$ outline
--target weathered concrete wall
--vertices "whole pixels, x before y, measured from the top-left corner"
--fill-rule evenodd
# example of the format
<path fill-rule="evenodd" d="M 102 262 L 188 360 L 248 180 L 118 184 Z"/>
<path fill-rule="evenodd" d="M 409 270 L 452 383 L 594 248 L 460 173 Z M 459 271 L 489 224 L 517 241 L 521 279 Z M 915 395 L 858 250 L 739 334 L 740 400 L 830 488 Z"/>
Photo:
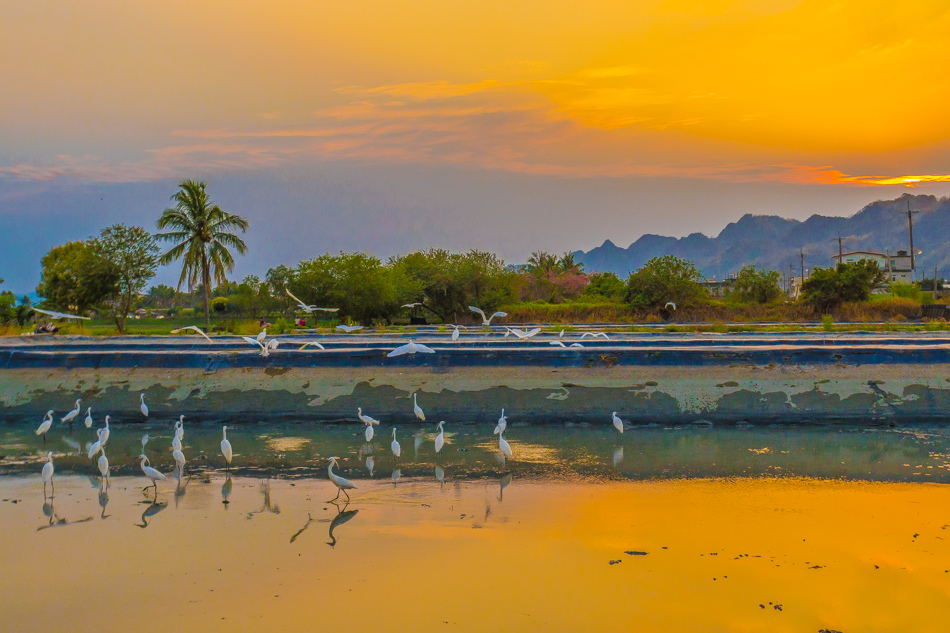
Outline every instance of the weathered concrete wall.
<path fill-rule="evenodd" d="M 411 393 L 418 392 L 419 403 L 433 419 L 469 420 L 496 417 L 502 407 L 521 420 L 602 420 L 613 411 L 634 422 L 750 421 L 757 422 L 916 420 L 950 419 L 950 345 L 938 337 L 893 337 L 705 337 L 621 340 L 574 349 L 553 348 L 546 341 L 518 344 L 488 339 L 469 342 L 463 347 L 438 339 L 438 353 L 386 359 L 384 352 L 405 341 L 375 338 L 327 339 L 338 348 L 325 352 L 296 351 L 292 338 L 267 359 L 232 340 L 201 345 L 190 339 L 127 339 L 0 346 L 0 418 L 36 422 L 48 408 L 62 415 L 78 397 L 100 415 L 108 413 L 125 422 L 140 419 L 138 394 L 144 392 L 153 416 L 171 417 L 184 414 L 209 420 L 282 416 L 317 421 L 355 418 L 356 407 L 392 422 L 413 419 Z"/>

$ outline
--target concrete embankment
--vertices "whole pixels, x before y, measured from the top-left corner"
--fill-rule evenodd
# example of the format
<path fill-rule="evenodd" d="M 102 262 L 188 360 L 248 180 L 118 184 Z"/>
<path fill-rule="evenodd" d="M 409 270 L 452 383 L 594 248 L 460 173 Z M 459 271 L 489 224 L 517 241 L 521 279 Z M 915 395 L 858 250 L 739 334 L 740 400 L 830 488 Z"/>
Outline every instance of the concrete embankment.
<path fill-rule="evenodd" d="M 632 422 L 675 422 L 754 423 L 932 421 L 950 419 L 950 337 L 943 333 L 755 334 L 611 334 L 609 340 L 545 334 L 523 341 L 485 333 L 466 333 L 455 343 L 446 334 L 430 330 L 412 334 L 414 340 L 435 347 L 436 353 L 386 358 L 386 352 L 409 341 L 407 335 L 381 334 L 280 337 L 280 348 L 266 357 L 239 338 L 156 337 L 4 339 L 0 344 L 0 419 L 37 422 L 49 408 L 61 416 L 80 398 L 95 411 L 130 422 L 138 418 L 139 393 L 145 393 L 153 418 L 184 414 L 205 420 L 290 418 L 317 422 L 355 418 L 356 407 L 391 422 L 413 421 L 412 392 L 432 419 L 496 419 L 502 406 L 521 421 L 601 421 L 613 411 Z M 308 340 L 319 340 L 327 350 L 299 347 Z M 552 346 L 555 340 L 584 347 Z"/>

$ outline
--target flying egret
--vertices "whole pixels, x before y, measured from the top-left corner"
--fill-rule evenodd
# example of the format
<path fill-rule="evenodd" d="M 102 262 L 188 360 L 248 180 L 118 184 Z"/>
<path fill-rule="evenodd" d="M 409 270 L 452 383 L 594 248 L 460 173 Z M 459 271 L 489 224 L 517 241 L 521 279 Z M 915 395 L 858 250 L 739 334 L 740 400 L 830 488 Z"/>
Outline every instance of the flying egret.
<path fill-rule="evenodd" d="M 469 306 L 470 310 L 480 315 L 482 318 L 483 325 L 491 325 L 491 320 L 497 317 L 502 318 L 507 316 L 507 313 L 499 311 L 494 313 L 489 317 L 486 316 L 483 310 L 477 307 L 473 306 Z"/>
<path fill-rule="evenodd" d="M 230 461 L 231 462 L 233 455 L 232 447 L 226 436 L 227 426 L 223 426 L 223 438 L 220 444 L 221 452 L 224 457 L 226 461 L 226 468 L 229 472 Z"/>
<path fill-rule="evenodd" d="M 617 416 L 617 412 L 615 410 L 612 414 L 612 421 L 613 425 L 617 430 L 619 434 L 623 434 L 624 430 L 624 425 L 622 420 Z"/>
<path fill-rule="evenodd" d="M 298 351 L 302 351 L 304 349 L 309 346 L 313 346 L 318 348 L 321 350 L 325 351 L 325 347 L 320 343 L 315 341 L 311 341 L 305 343 L 300 347 Z"/>
<path fill-rule="evenodd" d="M 92 460 L 96 454 L 99 452 L 103 445 L 102 438 L 103 429 L 97 429 L 96 432 L 97 437 L 97 441 L 93 442 L 89 449 L 88 454 L 88 459 Z"/>
<path fill-rule="evenodd" d="M 580 343 L 575 343 L 577 342 L 569 344 L 569 347 L 574 348 L 581 348 L 585 347 Z"/>
<path fill-rule="evenodd" d="M 144 399 L 144 393 L 140 393 L 140 410 L 145 417 L 147 418 L 149 414 L 149 411 Z"/>
<path fill-rule="evenodd" d="M 276 339 L 271 339 L 265 344 L 260 340 L 250 337 L 242 336 L 242 339 L 251 344 L 258 345 L 261 349 L 261 355 L 265 357 L 269 356 L 270 351 L 278 349 L 279 341 Z"/>
<path fill-rule="evenodd" d="M 303 311 L 311 315 L 314 311 L 337 312 L 340 308 L 325 308 L 314 305 L 307 305 L 302 301 L 285 288 L 285 293 L 298 303 L 298 307 Z"/>
<path fill-rule="evenodd" d="M 567 347 L 562 341 L 558 340 L 554 341 L 549 341 L 549 344 L 553 346 L 558 346 L 562 348 L 566 348 Z"/>
<path fill-rule="evenodd" d="M 584 332 L 581 337 L 582 339 L 588 336 L 595 337 L 593 338 L 602 337 L 606 339 L 609 340 L 609 336 L 605 333 L 601 332 Z"/>
<path fill-rule="evenodd" d="M 155 490 L 156 497 L 157 499 L 157 480 L 165 481 L 166 479 L 165 475 L 160 472 L 156 469 L 148 465 L 148 458 L 143 454 L 139 456 L 141 468 L 145 477 L 149 479 Z M 148 485 L 142 490 L 147 492 Z"/>
<path fill-rule="evenodd" d="M 435 440 L 435 449 L 436 453 L 440 454 L 444 446 L 445 441 L 444 434 L 444 421 L 440 421 L 438 424 L 439 432 Z"/>
<path fill-rule="evenodd" d="M 332 501 L 337 500 L 341 492 L 346 496 L 347 502 L 351 499 L 346 491 L 350 489 L 358 489 L 353 483 L 346 479 L 337 475 L 333 471 L 333 467 L 337 465 L 338 457 L 329 457 L 328 474 L 329 478 L 338 489 L 337 496 Z"/>
<path fill-rule="evenodd" d="M 423 344 L 416 344 L 410 339 L 409 343 L 398 347 L 394 349 L 387 354 L 387 357 L 393 357 L 407 354 L 426 353 L 430 354 L 435 352 L 435 350 Z"/>
<path fill-rule="evenodd" d="M 396 428 L 393 428 L 392 432 L 393 438 L 391 445 L 391 449 L 394 455 L 397 459 L 401 456 L 401 447 L 399 443 L 396 438 Z"/>
<path fill-rule="evenodd" d="M 676 305 L 674 302 L 670 301 L 665 304 L 664 308 L 671 308 L 674 312 L 676 309 Z"/>
<path fill-rule="evenodd" d="M 77 399 L 75 403 L 75 408 L 67 413 L 61 420 L 62 424 L 68 422 L 72 425 L 73 420 L 78 416 L 81 411 L 81 407 L 80 406 L 81 400 Z"/>
<path fill-rule="evenodd" d="M 105 426 L 102 430 L 102 433 L 100 438 L 101 444 L 104 446 L 107 442 L 109 438 L 110 434 L 110 429 L 109 424 L 110 420 L 110 416 L 106 415 L 104 420 Z"/>
<path fill-rule="evenodd" d="M 97 462 L 98 468 L 103 479 L 109 479 L 109 462 L 107 456 L 106 456 L 104 447 L 100 447 L 100 455 Z"/>
<path fill-rule="evenodd" d="M 363 326 L 359 325 L 346 325 L 342 324 L 336 326 L 336 329 L 349 333 L 363 329 Z"/>
<path fill-rule="evenodd" d="M 421 407 L 417 403 L 416 393 L 414 391 L 413 396 L 414 407 L 413 409 L 415 416 L 419 419 L 424 422 L 426 418 L 424 413 Z"/>
<path fill-rule="evenodd" d="M 502 453 L 506 459 L 512 457 L 512 451 L 509 443 L 505 440 L 503 436 L 503 432 L 499 432 L 499 447 Z"/>
<path fill-rule="evenodd" d="M 197 326 L 188 326 L 172 330 L 171 330 L 170 334 L 177 334 L 186 330 L 191 330 L 195 332 L 205 338 L 209 342 L 213 342 L 208 335 Z"/>
<path fill-rule="evenodd" d="M 93 424 L 93 419 L 91 415 L 91 407 L 88 407 L 86 415 L 84 422 L 86 429 L 91 428 Z"/>
<path fill-rule="evenodd" d="M 45 415 L 43 420 L 35 432 L 37 436 L 42 435 L 43 439 L 44 447 L 46 442 L 46 434 L 50 429 L 53 422 L 53 410 L 49 410 Z"/>
<path fill-rule="evenodd" d="M 506 429 L 507 425 L 507 419 L 504 413 L 504 408 L 501 411 L 501 416 L 498 420 L 497 424 L 492 434 L 499 434 L 503 433 Z"/>
<path fill-rule="evenodd" d="M 400 307 L 405 308 L 410 308 L 410 309 L 418 306 L 422 306 L 424 304 L 421 302 L 412 302 L 414 303 L 405 304 Z"/>
<path fill-rule="evenodd" d="M 51 497 L 55 492 L 52 477 L 53 479 L 54 468 L 51 450 L 47 455 L 47 459 L 42 469 L 42 476 L 44 483 L 44 500 L 46 497 L 46 484 L 49 483 L 51 488 Z"/>
<path fill-rule="evenodd" d="M 521 339 L 530 338 L 538 334 L 541 330 L 541 328 L 535 328 L 529 331 L 513 328 L 509 331 L 514 334 L 517 338 Z"/>

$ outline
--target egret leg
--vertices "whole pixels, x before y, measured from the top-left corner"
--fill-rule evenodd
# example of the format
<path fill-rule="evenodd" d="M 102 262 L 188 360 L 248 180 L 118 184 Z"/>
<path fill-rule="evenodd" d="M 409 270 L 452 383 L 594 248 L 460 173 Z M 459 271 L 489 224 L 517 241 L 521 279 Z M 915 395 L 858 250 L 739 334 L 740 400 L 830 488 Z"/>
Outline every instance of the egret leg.
<path fill-rule="evenodd" d="M 341 488 L 338 488 L 338 492 L 336 496 L 332 501 L 336 501 L 339 497 L 340 493 L 342 490 Z"/>
<path fill-rule="evenodd" d="M 55 494 L 55 487 L 52 477 L 50 481 L 51 491 L 51 496 L 54 496 Z"/>
<path fill-rule="evenodd" d="M 347 492 L 345 490 L 341 489 L 341 490 L 344 494 L 346 497 L 348 503 L 350 500 L 350 499 Z"/>

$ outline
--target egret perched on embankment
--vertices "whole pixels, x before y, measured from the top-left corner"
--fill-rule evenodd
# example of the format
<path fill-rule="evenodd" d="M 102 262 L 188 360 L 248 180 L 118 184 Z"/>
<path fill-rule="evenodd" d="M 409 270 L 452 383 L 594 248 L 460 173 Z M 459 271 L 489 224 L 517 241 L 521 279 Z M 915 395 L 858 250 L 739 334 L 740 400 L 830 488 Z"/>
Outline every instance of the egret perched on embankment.
<path fill-rule="evenodd" d="M 223 438 L 220 444 L 222 454 L 226 461 L 226 469 L 229 473 L 229 468 L 233 455 L 232 447 L 226 435 L 227 426 L 223 426 Z"/>
<path fill-rule="evenodd" d="M 346 491 L 350 489 L 357 489 L 357 486 L 348 480 L 333 473 L 333 467 L 337 465 L 338 457 L 329 457 L 328 475 L 331 481 L 335 484 L 338 489 L 337 496 L 332 501 L 337 500 L 341 492 L 346 496 L 347 502 L 351 499 Z"/>

